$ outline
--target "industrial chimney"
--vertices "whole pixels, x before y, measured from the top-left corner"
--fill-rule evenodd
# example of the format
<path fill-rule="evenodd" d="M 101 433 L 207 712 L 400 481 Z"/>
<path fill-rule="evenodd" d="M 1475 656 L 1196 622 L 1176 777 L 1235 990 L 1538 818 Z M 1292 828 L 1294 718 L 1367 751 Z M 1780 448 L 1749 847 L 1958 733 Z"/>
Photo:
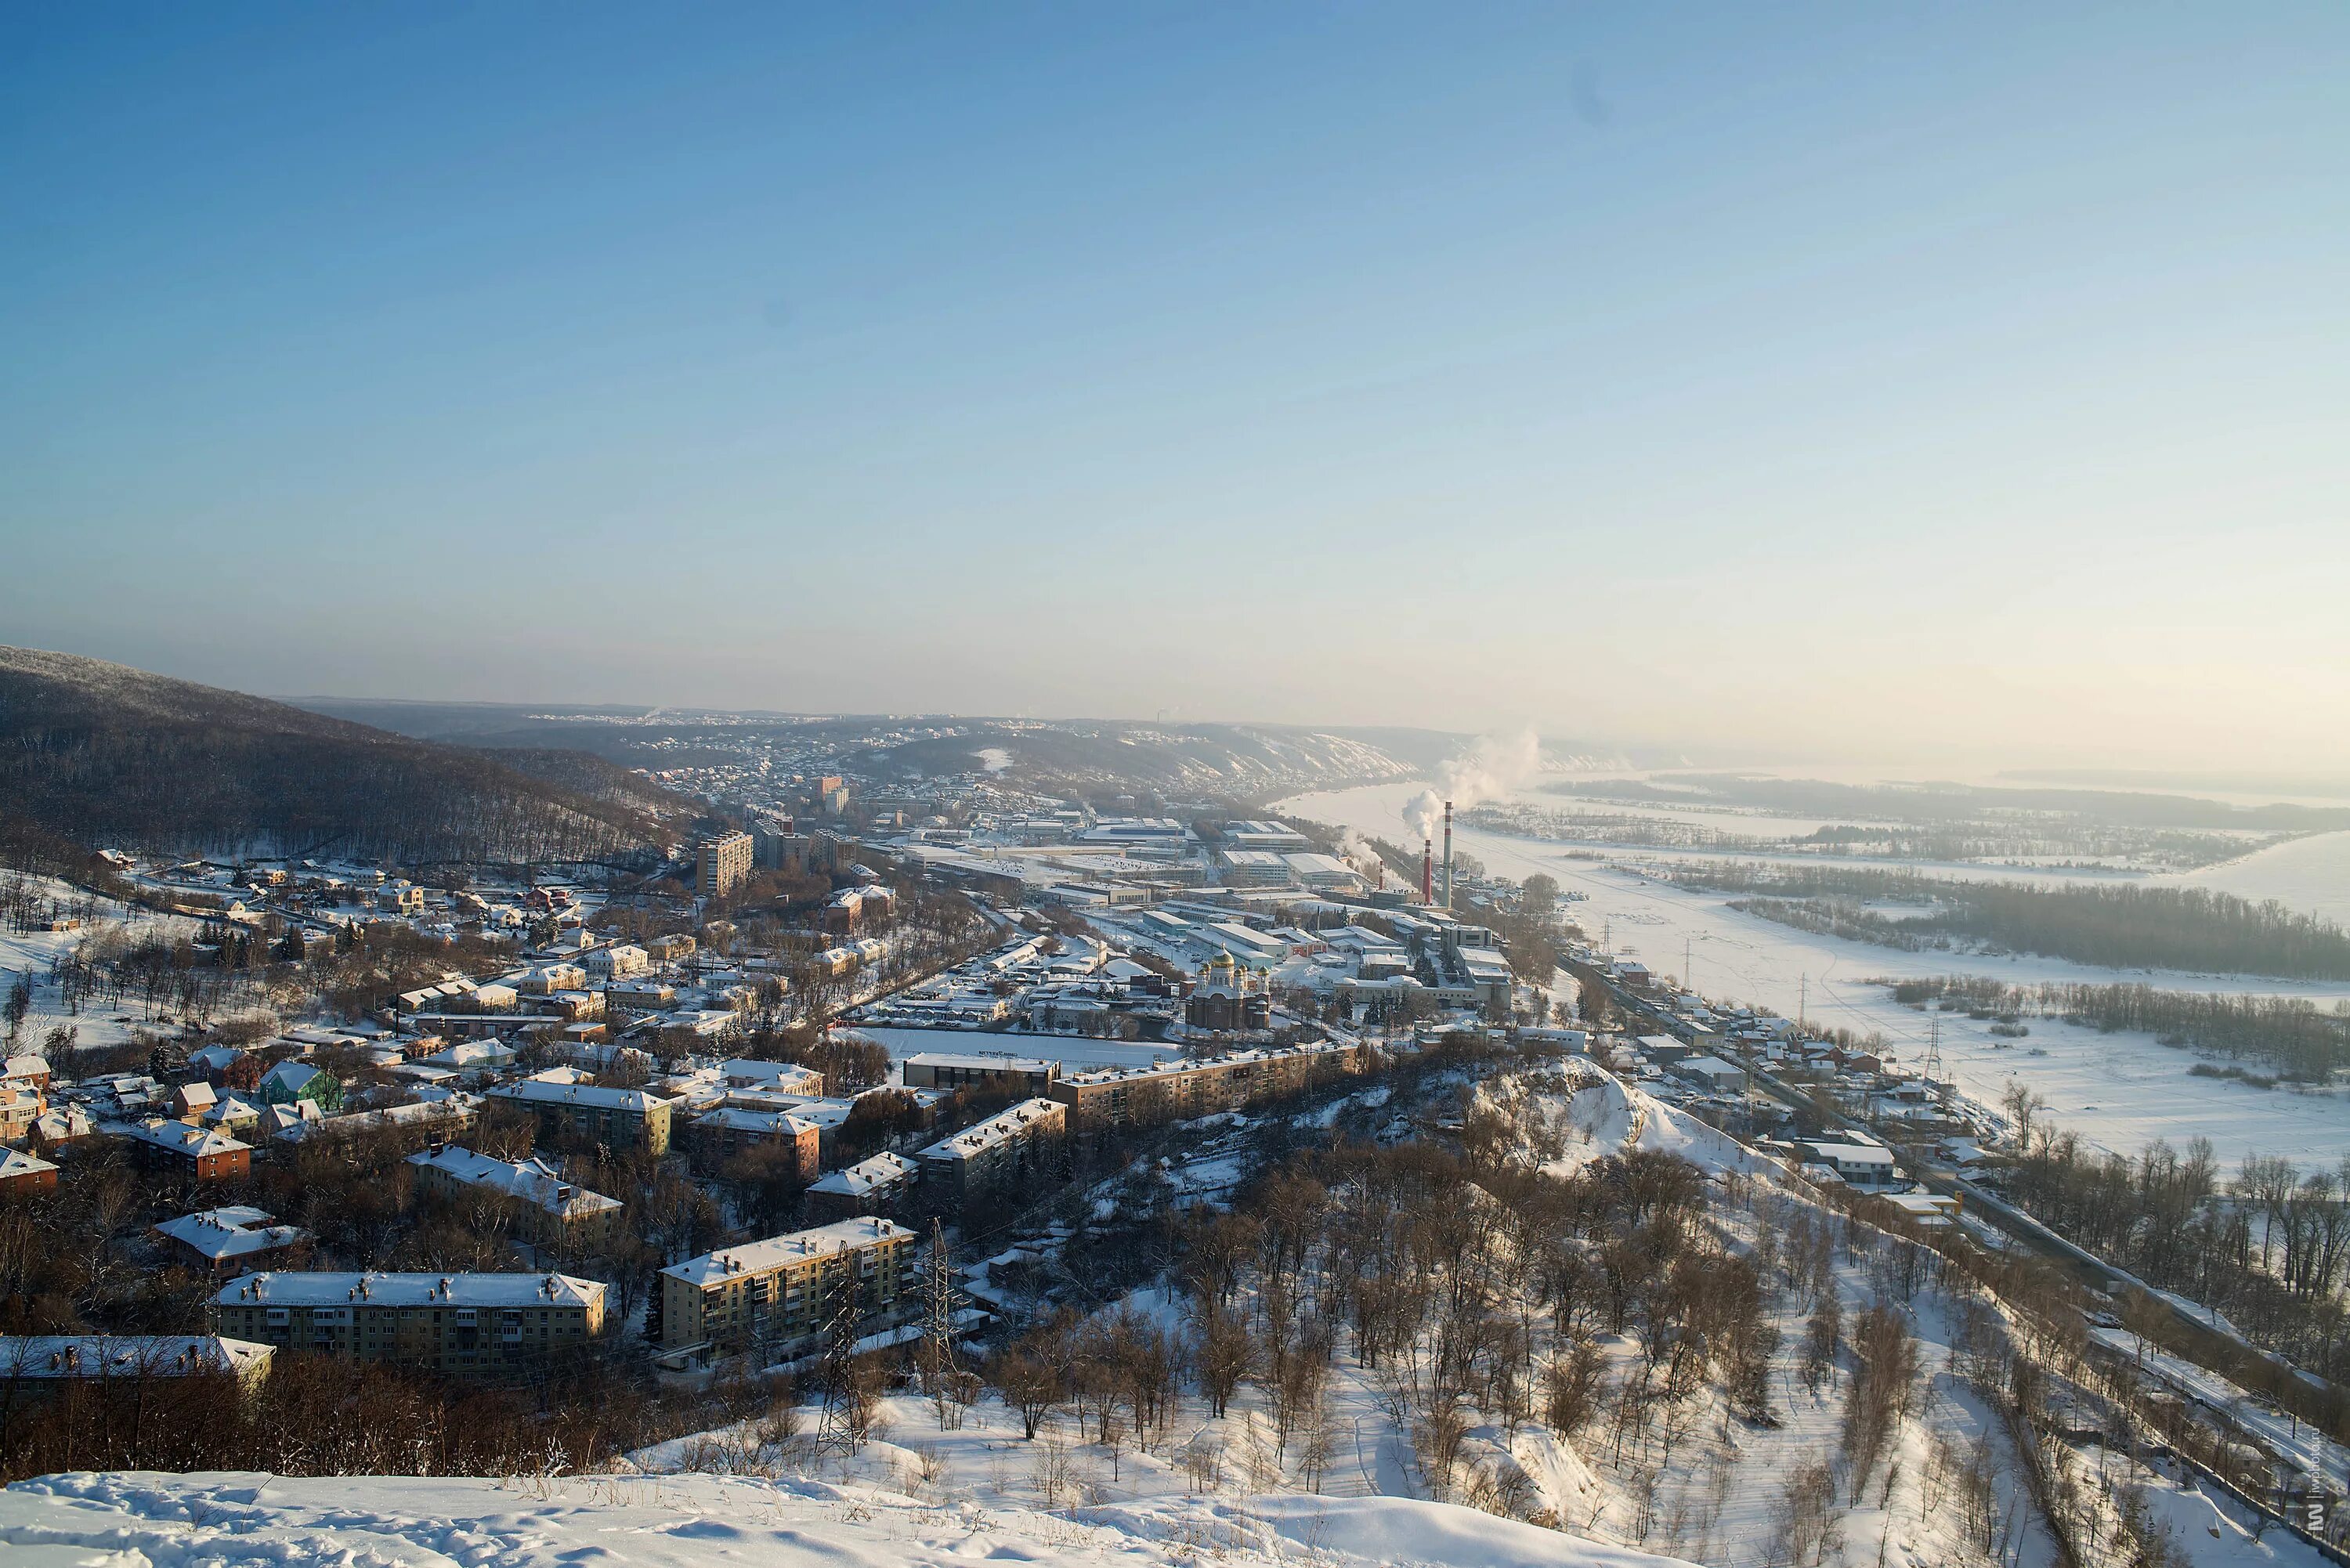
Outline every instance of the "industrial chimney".
<path fill-rule="evenodd" d="M 1420 890 L 1422 906 L 1433 904 L 1433 854 L 1431 841 L 1423 838 L 1423 867 Z"/>
<path fill-rule="evenodd" d="M 1452 803 L 1448 799 L 1444 804 L 1443 905 L 1448 910 L 1452 908 L 1453 895 Z"/>

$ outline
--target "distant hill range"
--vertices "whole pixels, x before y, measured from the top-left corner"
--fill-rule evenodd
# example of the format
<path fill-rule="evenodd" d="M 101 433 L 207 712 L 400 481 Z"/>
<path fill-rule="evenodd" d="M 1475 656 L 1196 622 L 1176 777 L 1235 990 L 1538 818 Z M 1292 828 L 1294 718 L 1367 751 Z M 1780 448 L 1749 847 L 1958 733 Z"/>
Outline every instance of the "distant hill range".
<path fill-rule="evenodd" d="M 662 817 L 691 817 L 692 808 L 612 763 L 576 751 L 545 748 L 491 751 L 427 742 L 282 703 L 75 656 L 0 646 L 0 823 L 21 834 L 53 834 L 86 846 L 172 853 L 253 853 L 428 861 L 577 861 L 625 859 L 673 837 Z"/>
<path fill-rule="evenodd" d="M 773 743 L 797 756 L 792 766 L 889 783 L 986 771 L 1010 784 L 1051 793 L 1094 794 L 1114 789 L 1170 797 L 1263 801 L 1309 790 L 1424 776 L 1475 743 L 1470 733 L 1403 727 L 1331 727 L 1230 722 L 1009 719 L 946 715 L 834 715 L 585 706 L 435 703 L 305 697 L 293 700 L 317 711 L 423 738 L 465 745 L 507 748 L 560 746 L 646 770 L 741 763 L 745 744 Z M 1623 768 L 1634 765 L 1616 753 L 1555 740 L 1544 747 L 1546 768 Z"/>
<path fill-rule="evenodd" d="M 1416 730 L 1347 731 L 1283 725 L 1000 719 L 944 715 L 807 715 L 766 711 L 415 702 L 297 697 L 318 711 L 454 744 L 504 748 L 559 746 L 649 770 L 741 763 L 745 745 L 775 744 L 795 757 L 794 770 L 829 771 L 882 784 L 980 772 L 996 774 L 1006 784 L 1054 793 L 1139 792 L 1170 796 L 1266 799 L 1282 793 L 1414 776 L 1456 751 L 1469 737 Z"/>

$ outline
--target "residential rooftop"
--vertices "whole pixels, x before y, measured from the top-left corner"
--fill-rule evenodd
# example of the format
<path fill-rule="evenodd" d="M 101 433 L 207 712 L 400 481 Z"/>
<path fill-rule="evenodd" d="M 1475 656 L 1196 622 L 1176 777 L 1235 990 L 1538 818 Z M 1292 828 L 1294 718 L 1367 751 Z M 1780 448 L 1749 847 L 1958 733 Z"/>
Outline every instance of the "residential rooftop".
<path fill-rule="evenodd" d="M 607 1288 L 600 1282 L 555 1273 L 515 1272 L 476 1273 L 290 1272 L 249 1273 L 224 1287 L 213 1299 L 219 1305 L 264 1303 L 292 1306 L 341 1306 L 363 1302 L 373 1305 L 481 1307 L 582 1306 L 599 1303 Z"/>
<path fill-rule="evenodd" d="M 702 1288 L 732 1275 L 760 1272 L 823 1255 L 868 1248 L 901 1239 L 910 1241 L 913 1232 L 885 1219 L 859 1217 L 719 1251 L 661 1270 L 663 1274 Z"/>

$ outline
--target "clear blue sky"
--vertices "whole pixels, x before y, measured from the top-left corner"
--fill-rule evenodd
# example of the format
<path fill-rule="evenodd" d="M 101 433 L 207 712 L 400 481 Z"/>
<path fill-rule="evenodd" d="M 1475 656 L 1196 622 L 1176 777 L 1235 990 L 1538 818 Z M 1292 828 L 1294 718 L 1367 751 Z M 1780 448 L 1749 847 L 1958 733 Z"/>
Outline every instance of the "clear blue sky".
<path fill-rule="evenodd" d="M 263 691 L 1540 726 L 1604 738 L 2136 760 L 2350 760 L 2350 6 L 1421 6 L 1246 5 L 1045 7 L 15 5 L 0 26 L 0 635 Z"/>

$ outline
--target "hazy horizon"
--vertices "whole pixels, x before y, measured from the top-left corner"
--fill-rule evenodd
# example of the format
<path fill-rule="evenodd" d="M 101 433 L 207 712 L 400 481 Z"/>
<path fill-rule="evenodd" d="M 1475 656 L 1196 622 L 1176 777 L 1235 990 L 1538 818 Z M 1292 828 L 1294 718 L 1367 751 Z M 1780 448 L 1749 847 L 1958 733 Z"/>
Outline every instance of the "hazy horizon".
<path fill-rule="evenodd" d="M 894 17 L 765 8 L 51 9 L 19 14 L 0 71 L 0 637 L 249 691 L 399 699 L 1502 730 L 1783 763 L 2318 774 L 2350 768 L 2340 583 L 2350 578 L 2350 11 L 2290 5 L 2259 12 L 1649 13 L 1634 9 L 1020 8 Z"/>

